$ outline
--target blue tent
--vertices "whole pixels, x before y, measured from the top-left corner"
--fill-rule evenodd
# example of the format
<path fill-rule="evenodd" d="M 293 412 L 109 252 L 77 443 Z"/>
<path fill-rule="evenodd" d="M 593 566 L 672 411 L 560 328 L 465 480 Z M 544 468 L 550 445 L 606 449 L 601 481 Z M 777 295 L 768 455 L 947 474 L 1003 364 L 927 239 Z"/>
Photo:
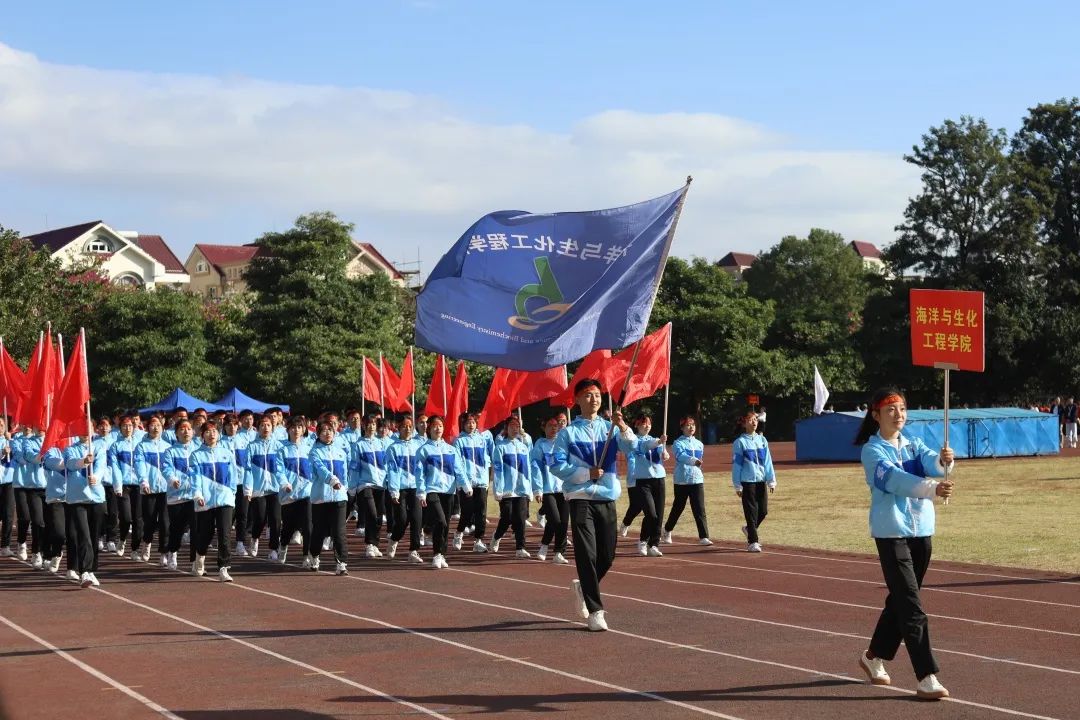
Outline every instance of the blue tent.
<path fill-rule="evenodd" d="M 1059 450 L 1057 418 L 1049 414 L 1017 408 L 950 409 L 949 426 L 950 444 L 958 458 L 1023 456 L 1057 454 Z M 859 461 L 861 449 L 852 444 L 863 416 L 860 412 L 842 412 L 805 418 L 796 423 L 796 459 L 814 461 Z M 918 438 L 932 448 L 941 448 L 944 437 L 944 413 L 940 410 L 910 410 L 903 433 L 909 438 Z"/>
<path fill-rule="evenodd" d="M 162 400 L 151 406 L 144 408 L 140 408 L 139 413 L 144 414 L 160 411 L 165 412 L 171 412 L 181 407 L 190 411 L 198 408 L 202 408 L 208 411 L 226 410 L 227 408 L 200 399 L 190 395 L 181 388 L 177 388 Z"/>
<path fill-rule="evenodd" d="M 290 409 L 289 405 L 281 404 L 266 403 L 256 400 L 245 394 L 235 387 L 230 390 L 221 398 L 216 403 L 233 412 L 239 412 L 245 410 L 250 410 L 256 413 L 263 413 L 268 409 L 272 407 L 280 408 L 283 412 L 288 413 Z"/>

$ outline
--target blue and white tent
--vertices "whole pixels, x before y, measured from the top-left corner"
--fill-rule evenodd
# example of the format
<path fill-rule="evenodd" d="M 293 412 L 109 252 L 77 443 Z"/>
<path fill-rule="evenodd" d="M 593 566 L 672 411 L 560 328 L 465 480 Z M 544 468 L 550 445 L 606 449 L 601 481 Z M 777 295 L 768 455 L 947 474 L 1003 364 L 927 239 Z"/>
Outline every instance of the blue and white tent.
<path fill-rule="evenodd" d="M 275 407 L 279 408 L 287 414 L 290 410 L 290 405 L 284 404 L 266 403 L 255 399 L 248 396 L 238 389 L 234 387 L 218 400 L 217 404 L 233 412 L 239 412 L 245 410 L 249 410 L 256 413 L 263 413 L 270 408 Z"/>
<path fill-rule="evenodd" d="M 226 410 L 225 407 L 194 397 L 180 388 L 177 388 L 159 402 L 148 407 L 139 409 L 139 414 L 146 414 L 154 412 L 171 412 L 181 407 L 189 411 L 200 408 L 210 411 Z"/>

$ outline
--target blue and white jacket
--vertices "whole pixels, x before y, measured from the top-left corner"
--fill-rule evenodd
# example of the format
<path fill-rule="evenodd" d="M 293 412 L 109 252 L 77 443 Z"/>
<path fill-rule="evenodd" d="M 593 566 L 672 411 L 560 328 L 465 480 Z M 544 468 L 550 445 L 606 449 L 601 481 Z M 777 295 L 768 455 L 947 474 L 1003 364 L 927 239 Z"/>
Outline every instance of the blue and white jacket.
<path fill-rule="evenodd" d="M 57 446 L 48 450 L 43 459 L 47 478 L 46 495 L 46 503 L 66 502 L 67 470 L 62 451 Z"/>
<path fill-rule="evenodd" d="M 284 471 L 281 459 L 281 453 L 285 444 L 273 438 L 265 439 L 259 437 L 244 448 L 244 453 L 249 464 L 244 472 L 244 493 L 254 498 L 278 493 L 284 477 Z M 237 444 L 245 442 L 241 437 Z"/>
<path fill-rule="evenodd" d="M 530 497 L 542 491 L 539 482 L 535 490 L 533 483 L 529 448 L 520 436 L 511 439 L 501 435 L 495 446 L 493 491 L 497 499 L 519 497 Z"/>
<path fill-rule="evenodd" d="M 386 452 L 388 445 L 387 440 L 374 435 L 368 437 L 361 435 L 357 435 L 344 443 L 349 449 L 348 491 L 351 495 L 366 488 L 384 488 L 386 484 L 387 466 Z"/>
<path fill-rule="evenodd" d="M 636 435 L 631 451 L 627 455 L 627 487 L 634 487 L 638 479 L 661 478 L 666 478 L 666 470 L 663 465 L 665 450 L 659 439 L 648 435 Z"/>
<path fill-rule="evenodd" d="M 429 439 L 416 453 L 416 464 L 414 474 L 416 480 L 418 496 L 423 497 L 430 493 L 453 494 L 459 487 L 471 495 L 471 485 L 464 467 L 464 461 L 456 449 L 444 440 L 435 441 Z"/>
<path fill-rule="evenodd" d="M 612 423 L 599 417 L 590 421 L 579 416 L 556 436 L 553 462 L 550 471 L 563 480 L 563 492 L 568 500 L 579 499 L 598 501 L 615 501 L 621 496 L 621 484 L 616 472 L 617 451 L 622 450 L 626 455 L 632 447 L 635 436 L 630 429 L 616 432 L 605 454 L 601 455 Z M 604 474 L 594 482 L 590 477 L 590 467 L 601 467 Z"/>
<path fill-rule="evenodd" d="M 70 504 L 102 504 L 106 502 L 105 487 L 106 483 L 111 481 L 108 465 L 108 440 L 96 435 L 92 440 L 89 448 L 81 438 L 71 444 L 63 453 L 64 461 L 67 471 L 66 502 Z M 93 451 L 94 458 L 90 466 L 84 466 L 83 461 L 89 449 Z M 96 482 L 90 486 L 89 479 L 91 474 Z"/>
<path fill-rule="evenodd" d="M 165 474 L 165 455 L 172 446 L 162 437 L 153 440 L 148 434 L 136 447 L 134 465 L 135 473 L 144 492 L 152 494 L 166 493 L 168 484 Z"/>
<path fill-rule="evenodd" d="M 134 461 L 135 451 L 139 443 L 134 432 L 127 439 L 114 430 L 112 434 L 114 438 L 109 447 L 109 464 L 114 476 L 113 483 L 114 487 L 136 486 L 140 484 L 134 468 Z"/>
<path fill-rule="evenodd" d="M 303 437 L 297 445 L 290 441 L 284 444 L 279 452 L 279 456 L 282 467 L 282 476 L 278 494 L 281 505 L 286 505 L 296 501 L 310 499 L 312 486 L 313 473 L 311 461 L 309 455 L 309 445 Z"/>
<path fill-rule="evenodd" d="M 768 442 L 763 435 L 756 433 L 749 435 L 744 433 L 733 443 L 732 483 L 735 490 L 741 490 L 743 483 L 755 483 L 766 482 L 771 488 L 776 486 L 776 478 Z M 701 476 L 700 467 L 698 475 Z"/>
<path fill-rule="evenodd" d="M 44 437 L 40 435 L 23 436 L 20 446 L 17 460 L 21 468 L 21 474 L 17 472 L 14 483 L 16 488 L 31 489 L 45 489 L 47 485 L 47 479 L 42 461 L 39 455 L 42 447 Z"/>
<path fill-rule="evenodd" d="M 189 461 L 195 482 L 194 498 L 196 513 L 224 506 L 234 507 L 237 489 L 242 486 L 239 470 L 236 465 L 233 451 L 220 445 L 210 446 L 204 444 L 192 454 Z M 205 500 L 205 505 L 200 507 L 198 499 Z"/>
<path fill-rule="evenodd" d="M 229 449 L 234 455 L 234 461 L 240 474 L 240 483 L 247 487 L 250 485 L 249 473 L 250 467 L 250 455 L 249 446 L 252 441 L 238 431 L 232 436 L 222 433 L 218 441 L 219 446 Z M 250 488 L 248 492 L 250 495 Z"/>
<path fill-rule="evenodd" d="M 937 482 L 926 478 L 944 476 L 944 468 L 937 453 L 929 448 L 919 439 L 912 440 L 901 434 L 898 448 L 876 433 L 862 448 L 861 459 L 871 496 L 869 520 L 871 537 L 878 538 L 924 537 L 932 536 L 935 531 L 935 511 L 933 499 L 936 493 Z"/>
<path fill-rule="evenodd" d="M 562 480 L 551 472 L 550 468 L 554 461 L 554 455 L 555 441 L 546 437 L 541 437 L 534 444 L 530 452 L 531 473 L 534 487 L 544 494 L 563 493 L 563 485 Z"/>
<path fill-rule="evenodd" d="M 696 465 L 694 461 L 703 459 L 704 445 L 699 439 L 693 436 L 682 435 L 674 441 L 672 448 L 675 459 L 675 469 L 673 481 L 676 484 L 704 484 L 704 479 L 702 468 Z"/>
<path fill-rule="evenodd" d="M 237 432 L 237 436 L 241 437 L 249 443 L 253 442 L 258 436 L 258 431 L 254 428 L 240 428 Z"/>
<path fill-rule="evenodd" d="M 490 438 L 490 433 L 475 432 L 467 434 L 462 434 L 457 437 L 453 444 L 458 451 L 465 463 L 466 473 L 473 487 L 487 487 L 489 471 L 494 451 L 493 441 L 489 446 Z"/>
<path fill-rule="evenodd" d="M 163 473 L 168 482 L 167 491 L 167 504 L 172 505 L 193 501 L 198 478 L 198 473 L 194 463 L 193 455 L 200 448 L 193 441 L 186 444 L 176 443 L 165 452 Z M 178 483 L 179 487 L 173 487 Z"/>
<path fill-rule="evenodd" d="M 348 501 L 347 488 L 348 454 L 344 447 L 335 443 L 327 444 L 317 440 L 311 449 L 310 456 L 313 473 L 313 480 L 310 498 L 311 504 Z M 339 489 L 333 489 L 335 478 L 340 485 Z"/>
<path fill-rule="evenodd" d="M 13 457 L 14 451 L 11 441 L 0 433 L 0 485 L 9 484 L 13 482 L 14 478 L 15 462 Z M 5 458 L 3 450 L 10 447 L 12 455 Z"/>
<path fill-rule="evenodd" d="M 416 490 L 417 485 L 416 470 L 418 463 L 416 455 L 420 448 L 426 443 L 425 439 L 414 434 L 407 440 L 399 439 L 389 447 L 386 454 L 387 464 L 387 488 L 393 498 L 398 498 L 401 490 L 406 489 Z"/>
<path fill-rule="evenodd" d="M 279 425 L 274 427 L 272 433 L 272 437 L 282 443 L 288 442 L 288 432 L 285 426 Z"/>

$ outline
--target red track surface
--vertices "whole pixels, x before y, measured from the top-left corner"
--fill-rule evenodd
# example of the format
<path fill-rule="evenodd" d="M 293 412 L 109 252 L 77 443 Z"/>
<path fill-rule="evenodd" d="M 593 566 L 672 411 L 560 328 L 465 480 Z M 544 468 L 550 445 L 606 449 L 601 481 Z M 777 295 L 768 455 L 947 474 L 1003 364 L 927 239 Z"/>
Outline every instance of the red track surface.
<path fill-rule="evenodd" d="M 340 578 L 248 559 L 234 563 L 232 586 L 103 556 L 100 590 L 84 590 L 12 559 L 0 560 L 0 690 L 8 718 L 160 718 L 149 702 L 184 718 L 314 718 L 504 715 L 531 712 L 600 719 L 716 717 L 770 719 L 1080 717 L 1080 577 L 934 562 L 924 594 L 943 680 L 956 700 L 931 707 L 912 698 L 915 681 L 904 649 L 890 665 L 894 689 L 868 686 L 856 665 L 885 596 L 874 557 L 769 547 L 759 556 L 722 543 L 708 549 L 681 543 L 665 547 L 665 558 L 638 558 L 624 539 L 614 569 L 602 584 L 611 632 L 591 634 L 569 612 L 573 567 L 511 559 L 509 537 L 497 557 L 450 552 L 448 572 L 386 560 L 359 560 L 361 545 L 353 544 L 349 577 Z M 112 679 L 93 675 L 11 627 L 12 623 Z"/>

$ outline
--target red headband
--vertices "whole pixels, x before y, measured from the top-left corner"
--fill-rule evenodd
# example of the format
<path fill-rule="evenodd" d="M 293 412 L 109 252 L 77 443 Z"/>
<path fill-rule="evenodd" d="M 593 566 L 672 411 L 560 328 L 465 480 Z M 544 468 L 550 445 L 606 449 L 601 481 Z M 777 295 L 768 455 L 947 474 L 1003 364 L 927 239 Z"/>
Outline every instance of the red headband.
<path fill-rule="evenodd" d="M 878 410 L 885 406 L 899 402 L 903 402 L 903 398 L 899 395 L 895 394 L 890 394 L 875 404 L 874 403 L 873 409 Z"/>

